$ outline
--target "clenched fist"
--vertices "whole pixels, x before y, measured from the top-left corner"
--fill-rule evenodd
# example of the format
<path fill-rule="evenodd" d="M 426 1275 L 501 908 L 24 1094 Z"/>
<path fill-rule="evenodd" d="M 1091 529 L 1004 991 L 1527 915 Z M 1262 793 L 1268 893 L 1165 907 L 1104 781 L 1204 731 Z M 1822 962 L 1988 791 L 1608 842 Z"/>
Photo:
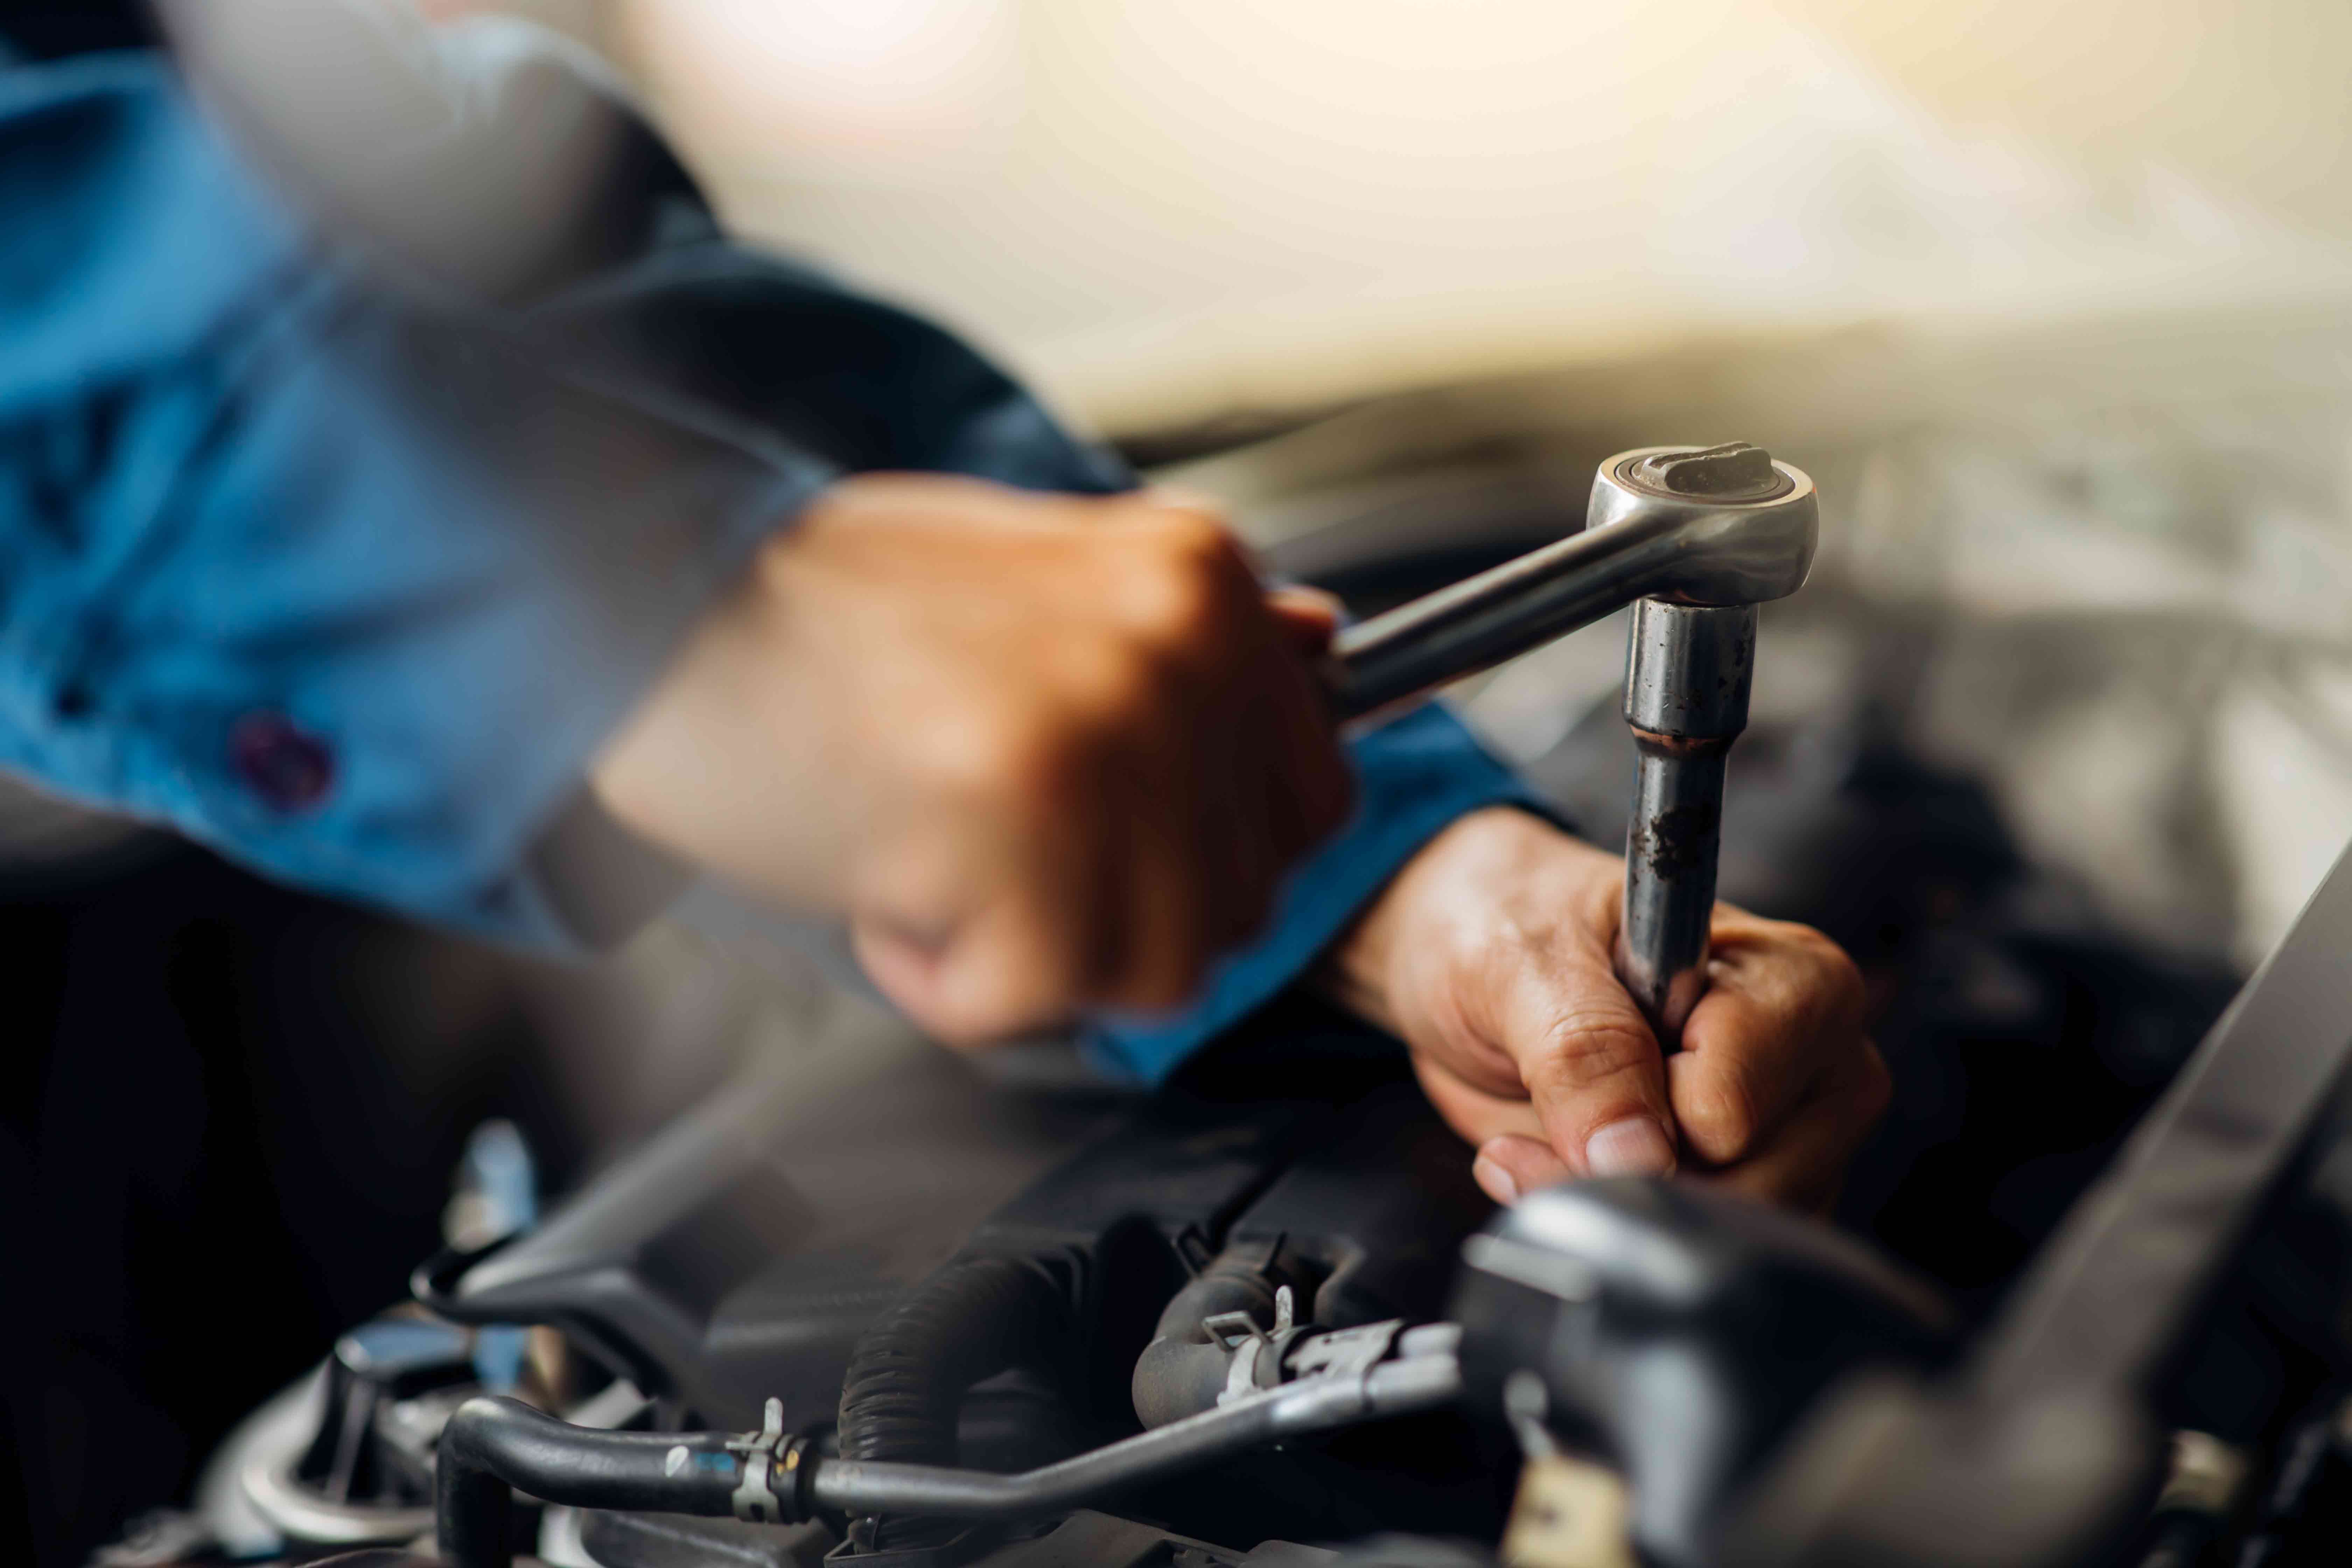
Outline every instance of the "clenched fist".
<path fill-rule="evenodd" d="M 1478 1151 L 1474 1172 L 1498 1202 L 1572 1175 L 1659 1174 L 1680 1169 L 1706 1172 L 1764 1198 L 1820 1208 L 1832 1202 L 1847 1163 L 1885 1109 L 1890 1087 L 1886 1068 L 1864 1031 L 1862 983 L 1850 959 L 1820 932 L 1717 906 L 1706 991 L 1687 1020 L 1681 1053 L 1663 1057 L 1642 1012 L 1613 973 L 1611 959 L 1621 917 L 1624 863 L 1521 811 L 1493 807 L 1458 820 L 1412 858 L 1328 960 L 1327 984 L 1341 1001 L 1405 1039 L 1432 1103 Z"/>
<path fill-rule="evenodd" d="M 1350 780 L 1310 669 L 1333 622 L 1314 600 L 1269 597 L 1213 514 L 1150 494 L 1098 500 L 1042 495 L 957 478 L 873 475 L 840 482 L 765 548 L 740 590 L 698 630 L 663 680 L 599 759 L 593 782 L 607 809 L 635 830 L 779 901 L 847 917 L 859 959 L 878 986 L 918 1024 L 946 1041 L 972 1044 L 1057 1022 L 1084 1008 L 1163 1009 L 1183 1003 L 1213 958 L 1261 924 L 1282 873 L 1350 809 Z"/>

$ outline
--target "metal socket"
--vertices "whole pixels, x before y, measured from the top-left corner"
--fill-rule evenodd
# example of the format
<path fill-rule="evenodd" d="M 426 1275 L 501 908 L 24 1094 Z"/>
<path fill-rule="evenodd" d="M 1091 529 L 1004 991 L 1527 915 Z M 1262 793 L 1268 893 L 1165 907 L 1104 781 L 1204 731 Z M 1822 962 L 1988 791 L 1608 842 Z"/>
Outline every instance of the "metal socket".
<path fill-rule="evenodd" d="M 1664 1048 L 1675 1049 L 1684 1025 L 1703 992 L 1718 861 L 1726 767 L 1729 747 L 1746 726 L 1752 681 L 1758 616 L 1755 605 L 1700 608 L 1646 598 L 1636 605 L 1628 639 L 1628 664 L 1623 711 L 1638 750 L 1634 800 L 1628 833 L 1626 886 L 1617 963 L 1621 977 L 1648 1015 Z"/>

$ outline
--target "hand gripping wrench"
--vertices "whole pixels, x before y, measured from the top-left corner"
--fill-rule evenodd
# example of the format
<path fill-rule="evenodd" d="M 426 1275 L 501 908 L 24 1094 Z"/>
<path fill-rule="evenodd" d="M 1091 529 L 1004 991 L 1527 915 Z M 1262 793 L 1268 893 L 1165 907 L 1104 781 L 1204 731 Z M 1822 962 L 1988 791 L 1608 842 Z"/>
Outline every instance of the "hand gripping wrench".
<path fill-rule="evenodd" d="M 1815 487 L 1803 472 L 1744 442 L 1709 447 L 1656 446 L 1621 454 L 1600 466 L 1582 531 L 1345 630 L 1336 637 L 1325 677 L 1335 710 L 1345 720 L 1388 709 L 1507 659 L 1633 604 L 1623 710 L 1639 752 L 1617 968 L 1670 1051 L 1704 987 L 1709 924 L 1715 892 L 1727 752 L 1747 722 L 1759 604 L 1795 593 L 1809 573 L 1819 529 Z"/>

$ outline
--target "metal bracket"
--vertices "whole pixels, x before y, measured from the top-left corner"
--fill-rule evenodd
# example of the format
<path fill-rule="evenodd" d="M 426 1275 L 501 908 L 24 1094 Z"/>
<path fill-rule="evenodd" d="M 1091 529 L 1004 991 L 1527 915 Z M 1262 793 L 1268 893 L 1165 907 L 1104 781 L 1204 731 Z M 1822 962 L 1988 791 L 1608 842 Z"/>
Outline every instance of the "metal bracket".
<path fill-rule="evenodd" d="M 1299 1344 L 1291 1365 L 1297 1378 L 1360 1376 L 1387 1356 L 1404 1326 L 1402 1320 L 1391 1320 L 1318 1335 Z"/>
<path fill-rule="evenodd" d="M 1217 1398 L 1217 1406 L 1224 1407 L 1253 1396 L 1261 1392 L 1255 1377 L 1260 1351 L 1265 1343 L 1263 1338 L 1254 1337 L 1237 1349 L 1230 1364 L 1225 1386 Z"/>
<path fill-rule="evenodd" d="M 1243 1310 L 1216 1314 L 1203 1320 L 1202 1327 L 1213 1342 L 1233 1352 L 1225 1384 L 1216 1404 L 1225 1407 L 1281 1383 L 1280 1360 L 1298 1332 L 1294 1291 L 1286 1284 L 1276 1290 L 1274 1325 L 1270 1331 L 1260 1330 L 1250 1314 Z M 1264 1363 L 1268 1382 L 1260 1382 L 1260 1367 Z"/>
<path fill-rule="evenodd" d="M 1202 1320 L 1202 1327 L 1212 1342 L 1227 1349 L 1236 1349 L 1249 1340 L 1282 1339 L 1291 1332 L 1296 1323 L 1295 1296 L 1289 1285 L 1277 1287 L 1275 1296 L 1275 1321 L 1271 1331 L 1261 1330 L 1251 1313 L 1243 1309 L 1213 1314 Z"/>
<path fill-rule="evenodd" d="M 785 1512 L 771 1484 L 772 1465 L 785 1441 L 781 1399 L 771 1396 L 764 1404 L 762 1430 L 729 1439 L 724 1448 L 743 1457 L 743 1474 L 731 1500 L 733 1513 L 738 1519 L 755 1523 L 782 1523 Z"/>
<path fill-rule="evenodd" d="M 1236 1349 L 1249 1341 L 1264 1337 L 1250 1313 L 1244 1310 L 1233 1310 L 1211 1315 L 1202 1321 L 1202 1327 L 1213 1342 L 1227 1350 Z"/>

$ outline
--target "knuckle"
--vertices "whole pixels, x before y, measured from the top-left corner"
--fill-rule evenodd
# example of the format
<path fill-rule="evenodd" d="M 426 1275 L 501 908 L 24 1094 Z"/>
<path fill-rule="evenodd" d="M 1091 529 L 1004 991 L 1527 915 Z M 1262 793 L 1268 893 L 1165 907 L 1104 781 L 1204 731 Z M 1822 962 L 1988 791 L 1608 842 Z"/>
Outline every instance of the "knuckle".
<path fill-rule="evenodd" d="M 1530 1089 L 1548 1098 L 1584 1094 L 1643 1073 L 1656 1058 L 1656 1047 L 1646 1029 L 1633 1021 L 1612 1014 L 1571 1013 L 1559 1017 L 1547 1030 L 1535 1059 L 1522 1068 Z"/>
<path fill-rule="evenodd" d="M 1205 567 L 1221 565 L 1232 556 L 1231 537 L 1223 523 L 1212 514 L 1195 510 L 1171 510 L 1162 512 L 1164 535 L 1171 551 Z"/>
<path fill-rule="evenodd" d="M 1099 648 L 1092 658 L 1072 659 L 1066 678 L 1070 710 L 1064 721 L 1076 744 L 1085 740 L 1103 739 L 1124 730 L 1152 712 L 1164 695 L 1164 670 L 1144 647 L 1132 644 L 1115 644 Z"/>
<path fill-rule="evenodd" d="M 1222 530 L 1209 521 L 1179 513 L 1155 531 L 1155 557 L 1145 591 L 1138 595 L 1138 630 L 1150 642 L 1162 648 L 1188 651 L 1216 640 L 1231 620 L 1238 602 L 1235 559 Z"/>

